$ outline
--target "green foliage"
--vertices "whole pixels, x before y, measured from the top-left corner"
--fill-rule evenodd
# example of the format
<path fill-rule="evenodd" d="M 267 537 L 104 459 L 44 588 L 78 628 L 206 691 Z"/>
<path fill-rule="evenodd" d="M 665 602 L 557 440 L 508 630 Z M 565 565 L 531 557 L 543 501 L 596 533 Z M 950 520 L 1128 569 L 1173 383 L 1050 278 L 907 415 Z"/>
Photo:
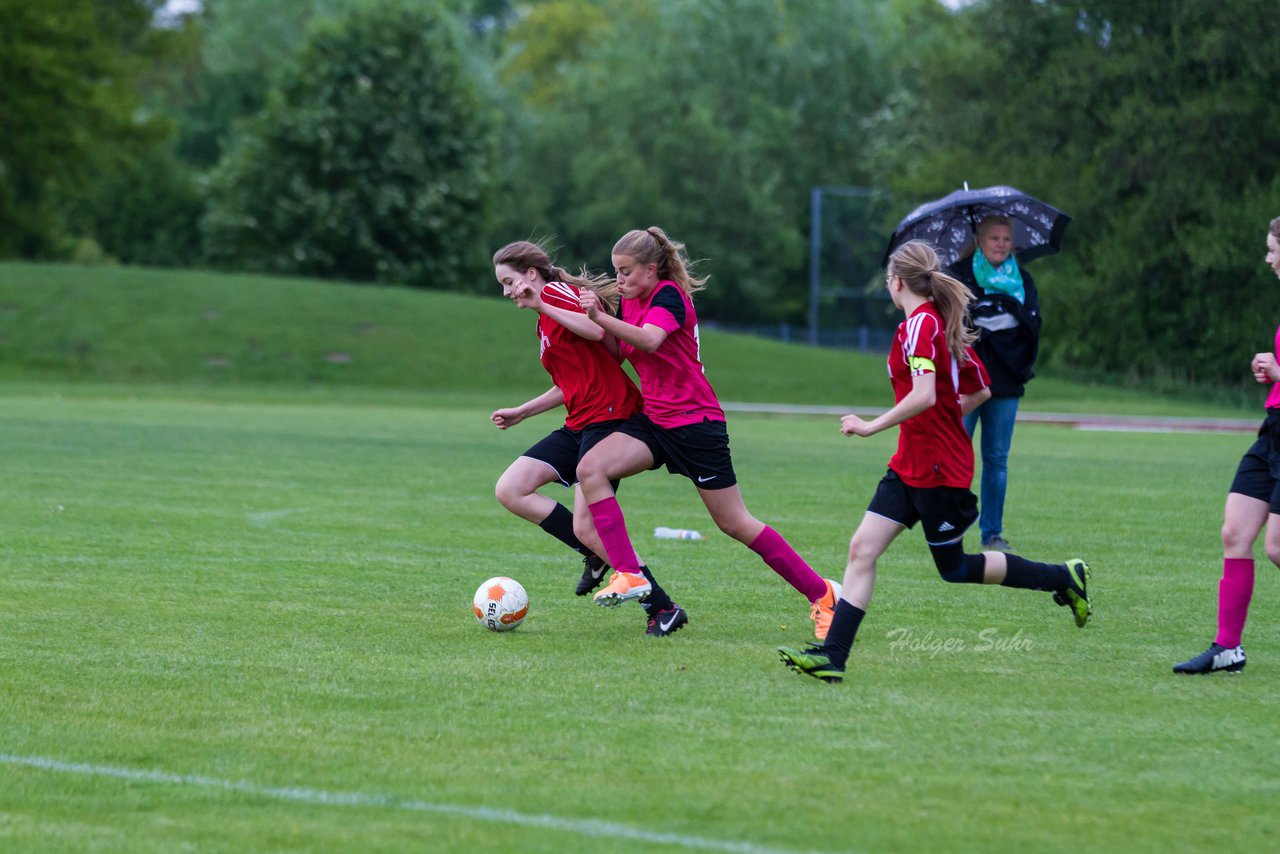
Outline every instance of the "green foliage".
<path fill-rule="evenodd" d="M 210 0 L 177 30 L 150 25 L 158 0 L 0 0 L 0 254 L 171 265 L 210 261 L 229 268 L 464 289 L 488 287 L 487 257 L 494 246 L 524 236 L 549 240 L 565 262 L 607 269 L 612 242 L 627 229 L 658 223 L 687 244 L 712 281 L 698 303 L 705 319 L 749 323 L 802 321 L 807 301 L 810 190 L 815 186 L 874 186 L 874 197 L 843 205 L 831 196 L 824 212 L 823 286 L 857 289 L 881 253 L 864 238 L 878 223 L 885 234 L 908 208 L 962 185 L 1015 184 L 1074 216 L 1063 255 L 1036 264 L 1046 318 L 1042 366 L 1171 387 L 1197 382 L 1235 385 L 1250 354 L 1265 347 L 1280 309 L 1280 290 L 1259 262 L 1264 225 L 1280 211 L 1280 115 L 1272 107 L 1280 66 L 1280 10 L 1274 0 L 977 0 L 954 9 L 935 0 L 652 0 L 439 0 L 435 5 L 399 0 Z M 829 295 L 823 327 L 851 321 Z"/>
<path fill-rule="evenodd" d="M 393 0 L 349 8 L 339 19 L 316 21 L 297 57 L 287 66 L 263 113 L 242 131 L 211 179 L 211 205 L 203 224 L 209 258 L 219 265 L 255 270 L 442 287 L 468 286 L 487 257 L 481 242 L 491 180 L 493 116 L 477 71 L 468 60 L 466 38 L 454 20 L 438 8 Z"/>
<path fill-rule="evenodd" d="M 299 49 L 312 20 L 335 17 L 346 0 L 205 0 L 199 14 L 191 23 L 201 36 L 192 50 L 191 63 L 176 90 L 169 93 L 170 107 L 176 116 L 179 128 L 178 150 L 183 159 L 204 171 L 214 166 L 222 156 L 224 145 L 235 124 L 263 110 L 269 89 L 281 70 Z"/>
<path fill-rule="evenodd" d="M 804 304 L 809 192 L 814 183 L 858 184 L 865 179 L 856 154 L 865 140 L 861 116 L 875 105 L 887 78 L 881 69 L 884 24 L 875 4 L 837 0 L 791 5 L 764 0 L 663 0 L 650 4 L 600 3 L 612 24 L 604 26 L 594 17 L 550 14 L 577 4 L 552 3 L 512 29 L 510 36 L 519 49 L 507 58 L 508 80 L 524 69 L 533 112 L 505 155 L 507 182 L 498 240 L 537 232 L 557 235 L 569 256 L 603 266 L 615 239 L 629 229 L 657 224 L 688 244 L 693 257 L 711 260 L 713 279 L 698 301 L 706 316 L 722 319 L 797 317 Z M 569 43 L 587 25 L 592 39 L 544 60 L 543 34 L 553 23 L 552 47 Z"/>
<path fill-rule="evenodd" d="M 0 255 L 46 256 L 59 254 L 73 240 L 61 230 L 61 211 L 52 199 L 79 191 L 93 170 L 107 168 L 152 143 L 166 131 L 163 119 L 142 113 L 138 84 L 152 60 L 165 52 L 169 34 L 149 27 L 158 0 L 124 0 L 107 4 L 93 0 L 0 0 Z"/>
<path fill-rule="evenodd" d="M 200 181 L 189 165 L 179 160 L 169 144 L 158 144 L 118 164 L 113 168 L 95 173 L 83 189 L 62 201 L 67 232 L 78 235 L 91 235 L 110 257 L 123 263 L 178 267 L 191 263 L 201 252 L 198 224 L 204 209 L 204 200 Z"/>
<path fill-rule="evenodd" d="M 1073 214 L 1065 257 L 1037 264 L 1046 321 L 1044 347 L 1046 361 L 1179 382 L 1239 378 L 1253 352 L 1267 347 L 1280 303 L 1271 274 L 1260 264 L 1267 221 L 1280 212 L 1280 157 L 1271 140 L 1280 137 L 1280 115 L 1272 106 L 1280 64 L 1280 10 L 1275 3 L 1258 0 L 1220 3 L 1180 0 L 1141 3 L 986 0 L 945 18 L 923 14 L 920 23 L 938 48 L 908 72 L 905 97 L 880 131 L 902 142 L 879 152 L 881 168 L 901 197 L 921 199 L 945 193 L 967 180 L 971 186 L 1013 184 Z"/>

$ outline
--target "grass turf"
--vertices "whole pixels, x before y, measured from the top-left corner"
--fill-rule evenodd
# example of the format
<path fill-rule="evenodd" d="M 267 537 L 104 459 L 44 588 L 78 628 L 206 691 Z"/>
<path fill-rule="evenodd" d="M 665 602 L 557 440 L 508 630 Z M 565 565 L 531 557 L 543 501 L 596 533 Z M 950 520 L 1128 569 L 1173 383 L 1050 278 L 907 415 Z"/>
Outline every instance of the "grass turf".
<path fill-rule="evenodd" d="M 404 397 L 225 391 L 209 401 L 154 390 L 136 397 L 33 383 L 0 387 L 0 431 L 6 446 L 0 505 L 6 532 L 0 547 L 0 846 L 7 850 L 511 850 L 533 851 L 766 850 L 1262 850 L 1273 836 L 1280 646 L 1275 575 L 1262 555 L 1241 677 L 1173 677 L 1169 665 L 1204 648 L 1213 633 L 1222 498 L 1247 436 L 1094 433 L 1022 425 L 1012 455 L 1005 531 L 1018 552 L 1037 560 L 1083 555 L 1093 564 L 1096 618 L 1083 632 L 1042 593 L 950 586 L 939 581 L 917 532 L 905 533 L 884 558 L 876 597 L 842 686 L 823 685 L 785 671 L 772 647 L 808 638 L 807 605 L 745 549 L 714 531 L 686 481 L 653 472 L 625 483 L 620 496 L 639 549 L 692 619 L 674 638 L 646 639 L 639 609 L 600 610 L 571 594 L 581 563 L 558 543 L 495 504 L 491 485 L 506 464 L 556 423 L 550 414 L 503 434 L 487 425 L 487 408 Z M 833 419 L 735 416 L 729 426 L 746 502 L 825 574 L 839 574 L 847 540 L 892 450 L 893 438 L 843 439 Z M 480 581 L 499 572 L 519 578 L 532 596 L 531 616 L 515 633 L 488 634 L 470 616 L 469 598 Z M 706 542 L 655 541 L 647 534 L 660 523 L 702 529 Z"/>

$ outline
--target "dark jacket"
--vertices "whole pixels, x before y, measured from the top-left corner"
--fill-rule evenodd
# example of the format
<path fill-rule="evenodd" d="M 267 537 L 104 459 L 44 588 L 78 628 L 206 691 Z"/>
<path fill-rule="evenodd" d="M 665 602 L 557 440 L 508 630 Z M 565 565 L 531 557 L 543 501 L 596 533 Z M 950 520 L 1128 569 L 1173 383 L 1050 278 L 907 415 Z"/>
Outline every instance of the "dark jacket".
<path fill-rule="evenodd" d="M 972 255 L 966 255 L 947 268 L 947 272 L 965 284 L 976 297 L 970 308 L 970 318 L 980 337 L 973 347 L 987 369 L 993 397 L 1023 397 L 1026 383 L 1034 376 L 1033 367 L 1037 357 L 1041 323 L 1038 293 L 1031 274 L 1024 267 L 1020 267 L 1025 293 L 1025 303 L 1020 303 L 1011 296 L 996 293 L 988 294 L 978 285 L 972 269 Z"/>

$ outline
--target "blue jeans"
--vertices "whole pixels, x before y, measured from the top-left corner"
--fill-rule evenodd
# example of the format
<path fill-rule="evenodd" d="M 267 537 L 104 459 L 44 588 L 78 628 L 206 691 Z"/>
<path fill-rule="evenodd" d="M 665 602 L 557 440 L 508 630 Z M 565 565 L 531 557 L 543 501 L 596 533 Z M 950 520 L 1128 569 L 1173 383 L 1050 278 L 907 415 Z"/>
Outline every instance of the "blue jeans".
<path fill-rule="evenodd" d="M 981 421 L 981 451 L 982 465 L 979 526 L 982 542 L 1001 534 L 1003 529 L 1003 514 L 1007 484 L 1007 463 L 1020 397 L 993 397 L 963 418 L 965 427 L 971 437 Z"/>

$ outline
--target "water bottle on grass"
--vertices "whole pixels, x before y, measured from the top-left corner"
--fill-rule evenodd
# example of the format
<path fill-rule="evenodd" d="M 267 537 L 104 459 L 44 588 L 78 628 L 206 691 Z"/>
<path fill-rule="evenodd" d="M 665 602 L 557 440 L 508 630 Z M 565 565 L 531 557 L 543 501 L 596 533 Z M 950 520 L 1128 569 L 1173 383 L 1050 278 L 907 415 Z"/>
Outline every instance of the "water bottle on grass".
<path fill-rule="evenodd" d="M 702 534 L 695 530 L 685 529 L 679 529 L 663 526 L 659 526 L 654 529 L 654 535 L 656 539 L 703 540 Z"/>

